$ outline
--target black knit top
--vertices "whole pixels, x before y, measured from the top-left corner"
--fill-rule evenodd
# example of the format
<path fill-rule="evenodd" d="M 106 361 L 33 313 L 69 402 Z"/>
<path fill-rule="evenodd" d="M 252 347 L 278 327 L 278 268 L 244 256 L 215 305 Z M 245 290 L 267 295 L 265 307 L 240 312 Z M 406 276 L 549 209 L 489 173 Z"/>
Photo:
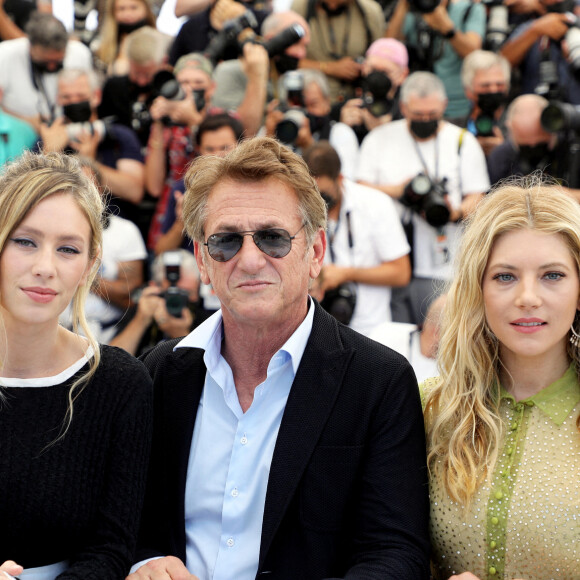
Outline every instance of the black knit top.
<path fill-rule="evenodd" d="M 88 364 L 64 383 L 51 386 L 2 387 L 0 404 L 0 563 L 10 558 L 26 568 L 42 566 L 68 559 L 69 567 L 58 579 L 124 579 L 132 563 L 143 497 L 150 444 L 152 405 L 151 380 L 143 365 L 120 348 L 101 346 L 102 359 L 95 375 L 74 403 L 73 420 L 64 438 L 50 446 L 59 434 L 66 411 L 68 391 L 72 383 L 87 370 Z"/>

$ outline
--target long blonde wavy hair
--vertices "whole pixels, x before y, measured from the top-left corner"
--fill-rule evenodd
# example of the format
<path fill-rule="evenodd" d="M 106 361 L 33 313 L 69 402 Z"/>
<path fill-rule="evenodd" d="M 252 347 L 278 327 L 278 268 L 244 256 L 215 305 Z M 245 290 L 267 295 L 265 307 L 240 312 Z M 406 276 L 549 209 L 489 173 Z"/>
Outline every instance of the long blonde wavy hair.
<path fill-rule="evenodd" d="M 72 385 L 68 393 L 69 404 L 60 434 L 57 440 L 64 436 L 72 420 L 74 401 L 94 374 L 100 361 L 100 352 L 98 344 L 90 329 L 85 316 L 85 301 L 99 269 L 102 238 L 103 201 L 95 184 L 83 173 L 76 157 L 59 153 L 39 154 L 25 152 L 20 158 L 4 167 L 0 179 L 0 255 L 11 234 L 34 208 L 42 201 L 54 195 L 66 194 L 71 196 L 85 215 L 90 226 L 91 234 L 88 256 L 91 266 L 87 279 L 87 283 L 78 287 L 73 297 L 72 306 L 73 330 L 78 334 L 81 328 L 87 338 L 94 354 L 90 361 L 89 370 Z"/>
<path fill-rule="evenodd" d="M 440 380 L 426 396 L 424 413 L 427 433 L 429 470 L 442 482 L 453 499 L 467 507 L 478 488 L 491 473 L 497 458 L 502 429 L 499 413 L 499 372 L 501 365 L 498 341 L 489 328 L 485 316 L 482 287 L 484 273 L 495 242 L 506 232 L 528 229 L 543 233 L 560 235 L 567 245 L 580 273 L 580 205 L 557 186 L 543 183 L 536 176 L 504 184 L 485 197 L 468 222 L 457 257 L 455 278 L 450 286 L 442 322 L 442 330 L 438 353 Z M 580 360 L 578 349 L 568 343 L 568 357 L 574 362 L 580 380 Z M 577 329 L 580 317 L 577 311 L 574 323 Z"/>

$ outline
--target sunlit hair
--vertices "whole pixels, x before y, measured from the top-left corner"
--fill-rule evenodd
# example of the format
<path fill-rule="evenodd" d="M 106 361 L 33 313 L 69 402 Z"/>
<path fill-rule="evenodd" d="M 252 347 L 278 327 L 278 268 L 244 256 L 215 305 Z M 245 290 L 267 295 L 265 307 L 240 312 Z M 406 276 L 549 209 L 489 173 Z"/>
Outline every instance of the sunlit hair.
<path fill-rule="evenodd" d="M 425 98 L 434 95 L 438 97 L 441 101 L 445 101 L 447 97 L 443 82 L 435 74 L 425 71 L 417 71 L 406 78 L 401 87 L 400 98 L 401 102 L 407 103 L 412 95 L 418 98 Z"/>
<path fill-rule="evenodd" d="M 257 137 L 242 142 L 223 158 L 215 156 L 200 156 L 192 163 L 185 177 L 186 192 L 183 205 L 183 217 L 186 231 L 193 240 L 204 243 L 204 227 L 207 217 L 207 200 L 212 190 L 220 183 L 229 181 L 238 182 L 250 182 L 261 181 L 272 178 L 290 187 L 297 195 L 299 202 L 299 212 L 303 223 L 308 245 L 313 242 L 316 232 L 321 228 L 326 229 L 326 207 L 315 182 L 302 158 L 274 139 L 266 137 Z"/>
<path fill-rule="evenodd" d="M 499 375 L 501 364 L 498 341 L 490 329 L 485 317 L 482 286 L 485 269 L 495 243 L 504 233 L 523 230 L 559 235 L 567 245 L 580 273 L 580 205 L 557 186 L 544 183 L 535 175 L 504 184 L 490 194 L 482 201 L 469 221 L 463 236 L 456 263 L 456 275 L 450 286 L 444 311 L 438 355 L 440 382 L 427 394 L 425 410 L 429 468 L 438 480 L 444 482 L 449 495 L 467 508 L 474 494 L 485 479 L 489 477 L 497 459 L 502 427 L 499 411 L 500 396 Z M 567 343 L 569 360 L 573 361 L 580 380 L 580 361 L 578 349 Z M 577 329 L 580 318 L 577 312 L 574 323 Z"/>
<path fill-rule="evenodd" d="M 119 37 L 119 27 L 114 15 L 116 0 L 107 0 L 103 19 L 103 23 L 99 47 L 96 51 L 96 55 L 107 67 L 113 63 L 117 57 L 119 52 L 121 39 Z M 146 10 L 146 25 L 153 28 L 156 28 L 156 17 L 148 0 L 137 0 L 142 3 Z"/>
<path fill-rule="evenodd" d="M 494 52 L 479 49 L 472 52 L 464 58 L 461 70 L 461 80 L 464 89 L 471 89 L 474 77 L 478 71 L 491 69 L 495 67 L 500 67 L 504 76 L 508 89 L 511 78 L 511 66 L 508 60 L 500 54 Z"/>
<path fill-rule="evenodd" d="M 64 436 L 73 416 L 73 403 L 95 372 L 100 360 L 99 346 L 91 332 L 86 320 L 84 306 L 92 283 L 99 269 L 102 240 L 102 224 L 103 202 L 95 184 L 83 174 L 76 158 L 59 153 L 39 154 L 25 152 L 20 158 L 5 167 L 0 177 L 0 255 L 12 233 L 39 203 L 54 195 L 68 195 L 72 197 L 85 216 L 90 225 L 91 237 L 88 252 L 88 257 L 91 267 L 86 284 L 79 286 L 73 296 L 72 305 L 73 330 L 79 335 L 80 328 L 87 338 L 94 354 L 90 361 L 89 370 L 71 386 L 69 393 L 69 404 L 59 438 Z"/>

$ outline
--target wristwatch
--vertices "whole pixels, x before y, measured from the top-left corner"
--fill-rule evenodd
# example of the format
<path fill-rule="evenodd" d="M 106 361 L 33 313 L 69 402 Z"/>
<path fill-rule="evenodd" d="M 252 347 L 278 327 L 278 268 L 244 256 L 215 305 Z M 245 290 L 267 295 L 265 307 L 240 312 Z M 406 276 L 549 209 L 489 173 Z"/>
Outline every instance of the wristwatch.
<path fill-rule="evenodd" d="M 456 32 L 455 26 L 448 31 L 442 34 L 442 36 L 446 39 L 450 40 L 451 39 L 455 36 L 457 31 Z"/>

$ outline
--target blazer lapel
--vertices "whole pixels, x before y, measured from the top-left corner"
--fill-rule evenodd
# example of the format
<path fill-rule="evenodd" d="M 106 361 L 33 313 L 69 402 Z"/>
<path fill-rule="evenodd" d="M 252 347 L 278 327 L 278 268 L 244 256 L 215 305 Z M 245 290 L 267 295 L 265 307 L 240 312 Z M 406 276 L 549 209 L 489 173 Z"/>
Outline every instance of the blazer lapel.
<path fill-rule="evenodd" d="M 339 391 L 352 354 L 352 350 L 344 348 L 341 342 L 336 321 L 317 304 L 312 331 L 290 392 L 280 428 L 272 460 L 266 496 L 261 541 L 259 568 L 260 569 L 276 532 L 306 468 L 330 414 Z"/>

